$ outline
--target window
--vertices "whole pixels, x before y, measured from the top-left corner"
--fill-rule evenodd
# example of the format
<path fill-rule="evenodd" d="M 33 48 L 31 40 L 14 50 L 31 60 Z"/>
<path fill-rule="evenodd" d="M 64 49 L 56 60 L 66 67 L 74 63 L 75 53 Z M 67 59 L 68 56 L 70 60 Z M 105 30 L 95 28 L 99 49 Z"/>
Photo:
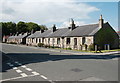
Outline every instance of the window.
<path fill-rule="evenodd" d="M 53 37 L 53 39 L 52 43 L 53 41 L 53 45 L 55 41 Z"/>
<path fill-rule="evenodd" d="M 39 39 L 39 43 L 41 43 L 41 39 Z"/>
<path fill-rule="evenodd" d="M 44 38 L 42 38 L 42 43 L 44 43 Z"/>
<path fill-rule="evenodd" d="M 34 39 L 33 37 L 32 40 L 32 44 L 34 40 Z"/>
<path fill-rule="evenodd" d="M 67 40 L 66 44 L 70 44 L 70 38 L 67 38 Z"/>
<path fill-rule="evenodd" d="M 36 44 L 38 42 L 36 37 Z"/>
<path fill-rule="evenodd" d="M 60 44 L 60 38 L 57 38 L 57 44 Z"/>
<path fill-rule="evenodd" d="M 74 38 L 74 45 L 77 45 L 77 38 Z"/>
<path fill-rule="evenodd" d="M 82 37 L 82 44 L 85 44 L 85 39 L 86 41 L 85 37 Z"/>
<path fill-rule="evenodd" d="M 48 38 L 48 45 L 50 42 L 50 38 Z"/>

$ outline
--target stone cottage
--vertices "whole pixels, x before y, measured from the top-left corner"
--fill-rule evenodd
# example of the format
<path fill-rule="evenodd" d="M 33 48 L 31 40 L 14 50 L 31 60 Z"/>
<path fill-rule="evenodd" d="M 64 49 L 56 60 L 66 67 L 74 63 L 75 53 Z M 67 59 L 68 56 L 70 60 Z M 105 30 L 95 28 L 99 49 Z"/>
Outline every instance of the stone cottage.
<path fill-rule="evenodd" d="M 104 48 L 104 45 L 109 45 L 111 49 L 112 48 L 118 48 L 118 41 L 119 37 L 115 30 L 112 28 L 108 22 L 104 23 L 104 18 L 103 20 L 102 16 L 101 14 L 99 21 L 99 23 L 95 24 L 91 24 L 80 26 L 76 26 L 73 19 L 72 20 L 70 27 L 58 29 L 57 30 L 55 25 L 54 25 L 52 30 L 48 30 L 41 34 L 37 35 L 37 39 L 38 37 L 41 41 L 39 42 L 46 44 L 44 45 L 57 46 L 63 48 L 70 48 L 74 49 L 83 50 L 88 49 L 91 44 L 95 44 L 101 46 L 101 48 Z"/>
<path fill-rule="evenodd" d="M 28 45 L 33 45 L 37 46 L 39 42 L 40 43 L 43 43 L 45 45 L 58 47 L 63 48 L 69 48 L 73 49 L 84 50 L 88 49 L 90 45 L 95 45 L 100 46 L 103 50 L 106 46 L 110 45 L 109 46 L 110 49 L 114 48 L 118 48 L 119 44 L 119 37 L 115 30 L 111 27 L 111 25 L 107 22 L 104 23 L 104 19 L 102 17 L 102 15 L 101 15 L 98 23 L 94 24 L 90 24 L 81 26 L 76 26 L 73 19 L 71 19 L 71 22 L 70 27 L 63 28 L 57 29 L 55 25 L 53 25 L 52 29 L 51 29 L 44 31 L 37 31 L 28 36 L 23 36 L 19 35 L 11 36 L 8 38 L 8 42 L 10 41 L 14 42 L 21 43 L 21 39 L 25 38 L 24 39 L 25 43 Z"/>

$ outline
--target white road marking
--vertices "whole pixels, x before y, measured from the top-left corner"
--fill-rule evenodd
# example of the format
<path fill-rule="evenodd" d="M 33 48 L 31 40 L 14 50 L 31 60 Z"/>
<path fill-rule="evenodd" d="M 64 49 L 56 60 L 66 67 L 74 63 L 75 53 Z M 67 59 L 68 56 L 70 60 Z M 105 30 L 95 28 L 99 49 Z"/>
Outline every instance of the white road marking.
<path fill-rule="evenodd" d="M 24 65 L 20 67 L 26 68 L 26 66 Z"/>
<path fill-rule="evenodd" d="M 12 63 L 7 63 L 9 65 Z"/>
<path fill-rule="evenodd" d="M 18 69 L 19 70 L 16 70 L 17 73 L 21 73 L 22 71 Z"/>
<path fill-rule="evenodd" d="M 33 70 L 29 68 L 25 68 L 26 70 L 31 71 Z"/>
<path fill-rule="evenodd" d="M 20 74 L 22 77 L 27 77 L 28 75 L 24 73 Z"/>
<path fill-rule="evenodd" d="M 0 82 L 5 81 L 13 80 L 22 78 L 26 78 L 22 76 L 18 77 L 12 78 L 0 80 Z M 37 75 L 29 75 L 26 77 L 32 77 Z"/>
<path fill-rule="evenodd" d="M 19 63 L 17 64 L 21 66 L 23 64 Z"/>
<path fill-rule="evenodd" d="M 17 67 L 13 67 L 13 69 L 19 69 Z"/>
<path fill-rule="evenodd" d="M 15 63 L 20 63 L 16 61 Z"/>
<path fill-rule="evenodd" d="M 48 78 L 42 75 L 41 76 L 42 78 L 47 79 L 48 79 Z"/>
<path fill-rule="evenodd" d="M 9 66 L 13 67 L 15 65 L 10 64 Z"/>
<path fill-rule="evenodd" d="M 36 72 L 31 72 L 35 75 L 40 75 L 40 74 Z"/>

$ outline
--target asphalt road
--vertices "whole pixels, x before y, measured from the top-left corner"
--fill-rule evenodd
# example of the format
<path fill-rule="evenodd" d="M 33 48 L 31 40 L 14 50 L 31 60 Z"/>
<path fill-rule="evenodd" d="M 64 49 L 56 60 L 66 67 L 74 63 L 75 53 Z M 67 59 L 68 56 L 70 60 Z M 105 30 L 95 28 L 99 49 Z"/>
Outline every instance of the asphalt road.
<path fill-rule="evenodd" d="M 69 53 L 64 53 L 56 51 L 51 51 L 40 48 L 35 47 L 23 46 L 17 45 L 3 44 L 2 47 L 2 52 L 6 53 L 6 54 L 10 59 L 11 60 L 4 61 L 2 64 L 2 71 L 0 71 L 0 74 L 2 74 L 2 78 L 1 81 L 45 81 L 49 83 L 53 83 L 56 81 L 118 81 L 118 62 L 117 58 L 111 58 L 108 56 L 103 57 L 92 55 L 73 55 Z"/>

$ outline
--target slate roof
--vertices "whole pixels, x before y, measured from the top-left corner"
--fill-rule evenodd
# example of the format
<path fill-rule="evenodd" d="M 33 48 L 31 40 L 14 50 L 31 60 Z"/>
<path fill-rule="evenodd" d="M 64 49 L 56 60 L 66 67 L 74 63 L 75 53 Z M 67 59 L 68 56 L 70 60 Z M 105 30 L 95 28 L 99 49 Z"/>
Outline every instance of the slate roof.
<path fill-rule="evenodd" d="M 97 24 L 91 24 L 89 25 L 79 26 L 74 29 L 75 30 L 71 30 L 67 28 L 65 28 L 59 29 L 50 35 L 46 37 L 67 37 L 80 36 L 87 36 L 94 35 L 99 29 L 99 25 Z"/>
<path fill-rule="evenodd" d="M 72 31 L 70 31 L 66 34 L 61 35 L 63 36 L 71 36 L 69 37 L 78 36 L 90 36 L 95 34 L 99 29 L 99 25 L 97 24 L 89 24 L 91 25 L 86 25 L 77 27 L 77 28 Z"/>
<path fill-rule="evenodd" d="M 72 37 L 87 36 L 93 36 L 99 29 L 99 24 L 88 24 L 90 25 L 85 25 L 76 27 L 74 30 L 71 30 L 67 28 L 64 28 L 58 29 L 54 32 L 53 33 L 52 29 L 47 30 L 42 33 L 40 32 L 42 31 L 36 31 L 33 35 L 32 33 L 29 37 L 28 35 L 28 38 L 35 38 L 50 37 Z M 18 38 L 23 38 L 25 35 L 21 36 L 18 36 Z M 14 38 L 17 36 L 11 36 L 8 38 Z M 107 23 L 104 23 L 104 25 L 107 25 Z"/>
<path fill-rule="evenodd" d="M 48 30 L 46 30 L 46 31 L 38 35 L 37 34 L 37 38 L 47 37 L 51 34 L 53 33 L 52 29 Z"/>
<path fill-rule="evenodd" d="M 36 32 L 27 37 L 28 38 L 34 38 L 41 34 L 41 31 L 36 31 Z"/>
<path fill-rule="evenodd" d="M 16 36 L 13 35 L 8 38 L 9 39 L 16 38 L 18 36 L 14 35 Z"/>
<path fill-rule="evenodd" d="M 18 39 L 24 38 L 25 37 L 29 35 L 26 33 L 22 34 L 24 35 L 20 34 L 17 36 L 15 37 Z"/>
<path fill-rule="evenodd" d="M 70 31 L 68 28 L 61 28 L 63 29 L 59 29 L 53 33 L 45 37 L 60 37 L 67 32 Z"/>

